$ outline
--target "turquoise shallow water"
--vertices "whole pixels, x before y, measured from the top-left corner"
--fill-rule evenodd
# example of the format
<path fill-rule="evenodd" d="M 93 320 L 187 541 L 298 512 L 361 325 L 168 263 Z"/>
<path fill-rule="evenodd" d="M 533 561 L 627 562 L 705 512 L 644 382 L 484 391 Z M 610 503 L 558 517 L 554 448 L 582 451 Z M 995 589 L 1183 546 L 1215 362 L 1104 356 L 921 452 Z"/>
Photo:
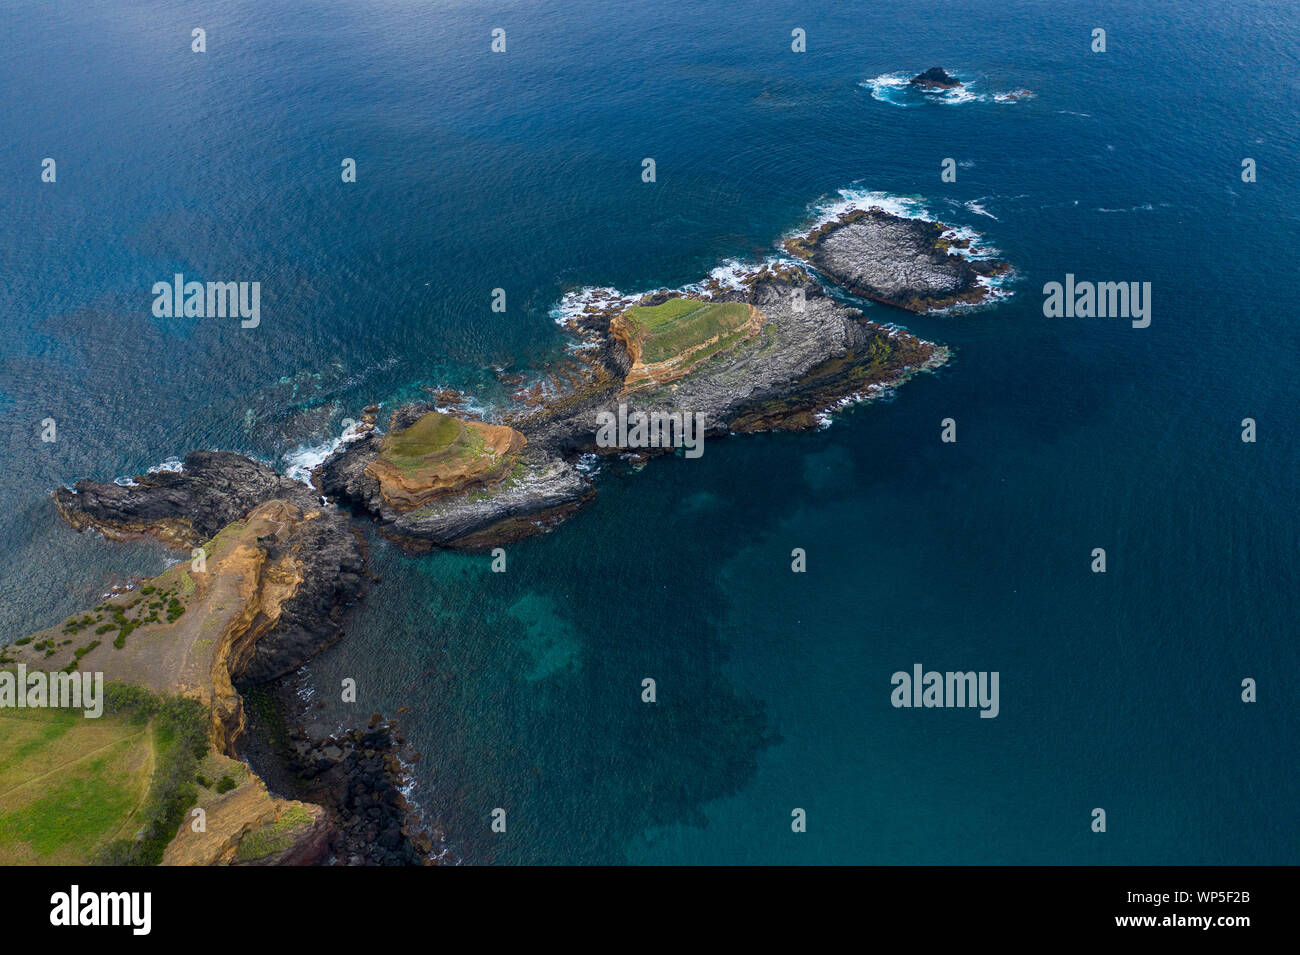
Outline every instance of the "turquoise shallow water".
<path fill-rule="evenodd" d="M 1148 4 L 1113 4 L 747 4 L 506 5 L 488 15 L 473 5 L 219 4 L 205 11 L 209 54 L 189 53 L 190 9 L 156 2 L 110 12 L 75 4 L 0 3 L 11 41 L 0 46 L 6 100 L 0 195 L 0 405 L 10 425 L 3 472 L 3 626 L 16 636 L 88 604 L 115 574 L 156 572 L 166 555 L 77 536 L 57 522 L 46 492 L 77 477 L 127 475 L 195 447 L 231 447 L 276 462 L 328 439 L 364 406 L 444 383 L 499 394 L 490 366 L 542 369 L 565 344 L 549 313 L 565 290 L 591 284 L 634 290 L 695 281 L 728 257 L 759 258 L 818 201 L 850 186 L 922 198 L 937 217 L 980 230 L 1019 270 L 1008 302 L 966 315 L 916 317 L 866 305 L 868 313 L 954 347 L 954 362 L 818 432 L 711 442 L 704 456 L 604 476 L 598 500 L 555 533 L 512 547 L 506 575 L 464 554 L 409 558 L 375 540 L 380 584 L 350 622 L 348 639 L 309 667 L 321 700 L 343 675 L 358 678 L 364 711 L 396 711 L 419 750 L 419 798 L 469 861 L 1291 863 L 1296 860 L 1297 340 L 1292 314 L 1298 45 L 1294 8 L 1283 3 Z M 263 326 L 154 319 L 148 288 L 173 274 L 263 282 Z M 913 665 L 1001 672 L 1001 714 L 891 708 L 889 675 Z M 1039 288 L 1065 277 L 1153 283 L 1153 325 L 1043 318 Z M 1029 87 L 1030 101 L 898 106 L 863 82 L 941 62 L 988 94 Z M 59 157 L 58 184 L 38 182 L 40 157 Z M 340 157 L 358 158 L 358 183 L 338 182 Z M 494 25 L 508 28 L 508 54 L 487 52 Z M 507 836 L 488 832 L 488 812 L 508 808 Z M 958 183 L 939 182 L 940 159 L 960 159 Z M 1259 680 L 1260 703 L 1239 702 L 1241 678 Z M 808 30 L 809 53 L 788 53 L 792 27 Z M 36 440 L 44 417 L 60 421 L 59 443 Z M 1087 52 L 1096 25 L 1109 30 L 1109 53 Z M 940 419 L 958 419 L 958 443 L 938 442 Z M 1095 546 L 1108 549 L 1108 574 L 1087 572 Z M 1087 830 L 1094 806 L 1110 814 L 1104 837 Z M 808 550 L 808 574 L 789 572 L 791 548 Z M 1258 160 L 1259 182 L 1240 181 L 1241 157 Z M 1260 422 L 1257 444 L 1238 439 L 1245 416 Z M 658 183 L 639 182 L 644 156 L 657 159 Z M 808 832 L 790 832 L 791 808 L 808 810 Z M 644 677 L 656 678 L 659 703 L 639 702 Z M 488 309 L 494 287 L 510 294 L 504 316 Z"/>

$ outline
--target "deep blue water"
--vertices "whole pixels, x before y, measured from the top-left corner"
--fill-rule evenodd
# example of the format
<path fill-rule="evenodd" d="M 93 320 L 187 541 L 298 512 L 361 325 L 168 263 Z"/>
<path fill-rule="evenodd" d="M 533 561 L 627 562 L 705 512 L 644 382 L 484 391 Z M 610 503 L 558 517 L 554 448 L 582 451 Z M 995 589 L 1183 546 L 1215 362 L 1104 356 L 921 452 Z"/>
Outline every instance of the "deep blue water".
<path fill-rule="evenodd" d="M 58 521 L 47 492 L 77 478 L 131 474 L 196 447 L 234 448 L 273 461 L 336 435 L 343 417 L 447 383 L 500 399 L 491 365 L 537 371 L 561 354 L 565 339 L 548 314 L 566 289 L 603 284 L 630 291 L 695 281 L 728 257 L 760 258 L 818 202 L 849 186 L 923 198 L 937 217 L 980 230 L 1018 269 L 1009 301 L 965 314 L 916 317 L 865 304 L 868 315 L 955 347 L 953 363 L 817 431 L 714 441 L 700 460 L 657 460 L 638 474 L 607 474 L 597 501 L 554 533 L 512 547 L 504 576 L 474 555 L 405 556 L 375 540 L 379 585 L 352 619 L 346 640 L 309 667 L 322 699 L 348 675 L 362 688 L 358 707 L 330 706 L 326 720 L 397 711 L 419 751 L 419 797 L 466 860 L 508 862 L 1297 863 L 1298 484 L 1295 272 L 1300 18 L 1291 2 L 616 3 L 429 4 L 337 2 L 95 4 L 0 2 L 0 88 L 6 90 L 0 146 L 0 408 L 5 416 L 0 625 L 14 637 L 87 605 L 116 574 L 157 572 L 165 553 L 78 536 Z M 179 271 L 194 279 L 261 281 L 262 324 L 154 318 L 150 287 Z M 999 670 L 1001 714 L 891 707 L 889 675 L 919 662 L 932 669 Z M 1152 323 L 1043 317 L 1041 287 L 1065 277 L 1153 283 Z M 862 81 L 938 64 L 976 82 L 976 91 L 1034 90 L 1029 101 L 900 106 L 875 98 Z M 942 418 L 958 419 L 958 443 L 939 443 Z M 791 548 L 808 550 L 808 573 L 790 573 Z M 496 806 L 509 811 L 505 836 L 487 831 Z M 1092 548 L 1107 548 L 1108 573 L 1089 572 Z M 1108 53 L 1089 52 L 1092 28 L 1108 30 Z M 208 53 L 190 53 L 192 27 L 207 29 Z M 942 158 L 959 159 L 958 182 L 940 182 Z M 792 28 L 807 30 L 808 53 L 789 52 Z M 358 182 L 340 182 L 342 157 L 358 160 Z M 1259 681 L 1259 703 L 1240 701 L 1244 677 Z M 657 679 L 659 702 L 639 702 L 645 676 Z M 808 832 L 790 832 L 792 808 L 808 810 Z M 1108 832 L 1089 831 L 1092 808 L 1107 809 Z M 507 53 L 488 51 L 495 26 L 507 29 Z M 45 156 L 57 159 L 58 182 L 39 182 Z M 1258 442 L 1239 440 L 1243 417 L 1257 419 Z M 1242 157 L 1258 161 L 1258 182 L 1241 182 Z M 640 182 L 642 158 L 656 159 L 658 182 Z M 58 442 L 38 440 L 45 417 L 58 421 Z M 488 308 L 495 287 L 508 290 L 504 315 Z"/>

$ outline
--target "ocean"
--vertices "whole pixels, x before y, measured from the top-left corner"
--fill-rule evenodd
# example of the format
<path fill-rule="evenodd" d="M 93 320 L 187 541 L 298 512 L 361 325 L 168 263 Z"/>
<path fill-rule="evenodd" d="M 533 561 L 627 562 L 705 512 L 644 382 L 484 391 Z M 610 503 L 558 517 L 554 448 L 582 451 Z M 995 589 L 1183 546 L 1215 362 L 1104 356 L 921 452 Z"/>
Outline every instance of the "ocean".
<path fill-rule="evenodd" d="M 116 579 L 157 572 L 176 557 L 151 544 L 118 545 L 72 531 L 57 518 L 49 491 L 80 478 L 127 477 L 204 447 L 239 450 L 286 470 L 310 464 L 367 404 L 427 397 L 426 387 L 461 387 L 489 411 L 506 400 L 501 375 L 541 376 L 569 344 L 554 315 L 566 292 L 608 285 L 629 293 L 696 282 L 731 260 L 758 261 L 827 202 L 875 191 L 979 234 L 1017 269 L 994 306 L 920 316 L 862 302 L 865 314 L 953 348 L 952 362 L 879 400 L 839 410 L 825 429 L 711 440 L 702 457 L 605 468 L 596 500 L 550 534 L 510 546 L 503 575 L 481 554 L 408 556 L 371 534 L 377 585 L 349 619 L 346 638 L 306 668 L 325 723 L 395 714 L 417 750 L 415 798 L 466 863 L 1294 864 L 1300 862 L 1297 770 L 1300 336 L 1293 321 L 1300 47 L 1297 8 L 1288 2 L 762 2 L 430 4 L 322 1 L 106 4 L 1 2 L 0 84 L 6 91 L 0 147 L 0 403 L 6 427 L 0 632 L 15 638 L 90 605 Z M 151 287 L 179 273 L 201 281 L 260 281 L 262 320 L 155 318 Z M 1000 712 L 893 707 L 891 674 L 924 668 L 999 672 Z M 1152 283 L 1150 327 L 1115 318 L 1045 318 L 1042 286 L 1077 279 Z M 962 97 L 916 97 L 896 80 L 940 64 L 967 82 Z M 358 704 L 337 701 L 343 677 L 358 681 Z M 807 551 L 807 573 L 791 573 L 792 549 Z M 490 831 L 492 809 L 506 809 L 507 832 Z M 57 160 L 57 181 L 41 182 L 43 158 Z M 943 419 L 956 420 L 957 442 L 939 440 Z M 1257 681 L 1258 702 L 1242 702 L 1242 680 Z M 206 53 L 191 52 L 193 28 L 206 30 Z M 1106 549 L 1107 571 L 1092 573 L 1093 548 Z M 356 183 L 341 181 L 342 159 L 356 160 Z M 1091 52 L 1093 29 L 1106 30 L 1107 52 Z"/>

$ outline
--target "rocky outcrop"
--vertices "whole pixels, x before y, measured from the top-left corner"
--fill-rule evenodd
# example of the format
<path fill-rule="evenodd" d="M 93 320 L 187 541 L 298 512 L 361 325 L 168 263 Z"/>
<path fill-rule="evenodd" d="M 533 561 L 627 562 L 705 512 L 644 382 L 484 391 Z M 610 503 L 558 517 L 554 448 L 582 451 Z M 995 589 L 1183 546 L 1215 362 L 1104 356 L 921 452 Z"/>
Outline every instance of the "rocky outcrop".
<path fill-rule="evenodd" d="M 381 434 L 373 407 L 312 476 L 314 492 L 238 454 L 194 451 L 181 471 L 142 475 L 125 486 L 84 481 L 55 493 L 59 508 L 71 523 L 119 537 L 149 532 L 179 546 L 193 545 L 268 500 L 280 500 L 304 512 L 291 539 L 276 536 L 265 554 L 271 565 L 292 551 L 303 571 L 271 627 L 235 669 L 248 681 L 266 680 L 301 663 L 338 635 L 338 612 L 362 590 L 363 562 L 346 515 L 329 501 L 374 519 L 380 532 L 409 548 L 452 547 L 485 548 L 547 530 L 590 499 L 595 490 L 580 459 L 583 454 L 667 453 L 685 444 L 680 422 L 701 422 L 704 434 L 814 426 L 822 413 L 845 399 L 868 396 L 946 361 L 947 351 L 904 331 L 868 321 L 861 312 L 826 294 L 820 281 L 804 267 L 772 263 L 751 270 L 732 283 L 709 280 L 690 293 L 659 292 L 588 307 L 570 326 L 585 344 L 554 383 L 536 382 L 532 390 L 549 395 L 545 403 L 526 402 L 492 423 L 448 412 L 446 399 L 464 396 L 435 393 L 443 403 L 413 403 L 396 408 Z M 973 254 L 968 241 L 939 223 L 902 217 L 875 208 L 852 210 L 785 243 L 826 280 L 860 296 L 916 312 L 984 301 L 993 293 L 988 279 L 1009 270 L 1007 263 Z M 648 446 L 621 447 L 597 437 L 599 421 L 616 413 L 679 423 L 678 433 Z M 921 75 L 929 81 L 947 82 L 940 69 Z"/>
<path fill-rule="evenodd" d="M 969 240 L 961 238 L 941 224 L 927 220 L 901 217 L 877 208 L 853 210 L 785 243 L 788 251 L 803 258 L 833 282 L 858 296 L 918 313 L 963 304 L 977 304 L 987 300 L 993 292 L 986 279 L 1010 272 L 1010 264 L 999 260 L 974 258 L 957 252 L 969 252 Z"/>
<path fill-rule="evenodd" d="M 510 473 L 526 443 L 524 436 L 511 428 L 462 419 L 430 410 L 406 428 L 384 435 L 379 442 L 378 454 L 365 465 L 365 473 L 376 481 L 380 496 L 387 507 L 399 512 L 412 510 L 438 498 L 460 494 L 496 484 Z"/>
<path fill-rule="evenodd" d="M 948 352 L 902 331 L 865 321 L 862 313 L 831 298 L 805 270 L 792 266 L 769 265 L 753 270 L 739 287 L 704 289 L 688 297 L 658 293 L 587 312 L 578 331 L 592 347 L 587 380 L 541 408 L 512 415 L 506 423 L 527 442 L 507 476 L 494 483 L 471 486 L 433 495 L 416 507 L 405 506 L 379 479 L 389 437 L 371 433 L 342 444 L 312 475 L 321 493 L 377 518 L 381 532 L 410 548 L 491 546 L 545 530 L 569 515 L 595 492 L 590 481 L 575 463 L 585 453 L 612 454 L 641 449 L 601 446 L 597 441 L 598 416 L 624 408 L 628 414 L 703 416 L 705 434 L 814 426 L 819 412 L 846 398 L 900 383 L 910 375 L 943 362 Z M 726 320 L 708 320 L 684 331 L 667 320 L 650 331 L 627 311 L 675 304 L 674 311 L 690 318 L 701 308 L 726 306 Z M 397 409 L 389 423 L 399 431 L 427 418 L 427 409 L 419 405 Z M 659 344 L 655 362 L 646 362 L 646 342 Z M 647 453 L 672 452 L 672 444 Z"/>
<path fill-rule="evenodd" d="M 395 726 L 375 714 L 366 728 L 349 730 L 323 738 L 312 738 L 299 729 L 292 732 L 288 765 L 297 775 L 297 786 L 303 798 L 328 806 L 335 822 L 330 841 L 330 853 L 340 865 L 425 865 L 432 862 L 433 836 L 422 827 L 419 815 L 402 791 L 409 778 L 401 757 L 406 747 Z"/>
<path fill-rule="evenodd" d="M 373 466 L 382 453 L 382 436 L 372 434 L 341 447 L 314 472 L 313 478 L 323 495 L 366 512 L 378 520 L 381 533 L 410 550 L 419 551 L 434 547 L 487 548 L 545 531 L 595 492 L 590 482 L 573 464 L 541 448 L 525 448 L 520 452 L 506 475 L 490 486 L 474 485 L 431 497 L 417 508 L 395 507 L 383 492 Z"/>
<path fill-rule="evenodd" d="M 604 310 L 593 309 L 583 314 L 574 330 L 596 346 L 608 373 L 586 390 L 545 409 L 511 421 L 534 445 L 553 448 L 563 454 L 616 453 L 624 449 L 599 447 L 595 441 L 597 416 L 625 405 L 628 413 L 703 413 L 707 435 L 720 436 L 734 431 L 815 426 L 818 414 L 844 398 L 900 383 L 913 373 L 946 360 L 947 351 L 900 330 L 866 321 L 861 312 L 831 298 L 811 275 L 796 266 L 767 265 L 747 274 L 740 288 L 718 287 L 701 292 L 711 300 L 743 302 L 763 314 L 762 330 L 730 350 L 709 357 L 684 378 L 625 392 L 620 383 L 633 363 L 619 337 L 609 330 L 626 304 L 620 300 Z"/>
<path fill-rule="evenodd" d="M 630 318 L 633 308 L 614 315 L 610 323 L 610 335 L 627 353 L 630 365 L 624 377 L 623 394 L 644 388 L 669 384 L 691 374 L 701 362 L 735 348 L 759 334 L 765 322 L 763 313 L 751 305 L 743 306 L 743 320 L 719 327 L 716 334 L 702 335 L 668 354 L 651 361 L 645 360 L 646 331 Z M 660 296 L 650 296 L 648 308 L 663 306 L 668 302 L 653 302 Z M 701 309 L 715 305 L 710 300 L 699 299 Z M 676 296 L 676 301 L 695 301 L 685 296 Z"/>
<path fill-rule="evenodd" d="M 924 88 L 946 90 L 962 86 L 961 81 L 947 73 L 943 68 L 936 66 L 921 73 L 911 79 L 910 83 Z"/>
<path fill-rule="evenodd" d="M 242 455 L 231 452 L 198 450 L 187 454 L 180 471 L 162 470 L 136 476 L 129 484 L 80 480 L 71 488 L 58 488 L 54 493 L 55 506 L 76 529 L 95 528 L 111 539 L 125 539 L 148 534 L 177 547 L 193 547 L 207 540 L 231 522 L 242 518 L 261 502 L 277 497 L 296 499 L 306 490 L 303 486 Z"/>

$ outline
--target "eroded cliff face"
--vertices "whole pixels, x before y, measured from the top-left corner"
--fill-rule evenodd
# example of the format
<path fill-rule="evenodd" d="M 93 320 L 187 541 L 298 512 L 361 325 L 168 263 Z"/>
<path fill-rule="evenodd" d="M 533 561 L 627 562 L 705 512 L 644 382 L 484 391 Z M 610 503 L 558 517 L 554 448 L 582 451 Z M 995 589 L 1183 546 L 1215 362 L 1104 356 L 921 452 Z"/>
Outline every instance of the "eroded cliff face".
<path fill-rule="evenodd" d="M 213 757 L 204 765 L 209 771 L 240 780 L 234 789 L 222 794 L 205 791 L 190 812 L 190 819 L 194 819 L 194 809 L 202 810 L 203 825 L 199 829 L 184 823 L 164 853 L 162 865 L 307 865 L 321 863 L 328 857 L 334 826 L 323 806 L 312 803 L 278 798 L 270 794 L 262 781 L 237 760 Z"/>
<path fill-rule="evenodd" d="M 165 853 L 164 864 L 307 864 L 325 861 L 335 829 L 323 806 L 275 797 L 234 753 L 246 726 L 243 702 L 235 684 L 293 670 L 338 636 L 337 620 L 345 603 L 360 594 L 364 560 L 348 519 L 332 507 L 322 509 L 307 489 L 267 479 L 254 461 L 190 456 L 194 467 L 182 482 L 175 477 L 112 490 L 92 482 L 80 482 L 76 493 L 63 493 L 59 509 L 77 529 L 96 528 L 112 534 L 152 534 L 169 543 L 200 548 L 164 573 L 14 647 L 14 660 L 49 671 L 68 667 L 105 673 L 105 680 L 139 684 L 156 692 L 195 695 L 209 707 L 211 753 L 206 761 L 237 782 L 227 793 L 203 790 L 197 808 L 203 810 L 203 831 L 195 831 L 191 814 Z M 291 495 L 263 500 L 207 540 L 175 534 L 176 527 L 198 528 L 224 507 L 238 508 L 263 493 Z M 218 486 L 233 462 L 235 475 L 258 479 L 251 488 L 229 485 L 221 496 L 202 491 L 204 474 Z"/>
<path fill-rule="evenodd" d="M 294 527 L 311 518 L 287 502 L 275 500 L 258 506 L 251 512 L 237 541 L 229 553 L 210 564 L 209 573 L 218 575 L 204 582 L 211 592 L 225 590 L 218 598 L 222 604 L 209 608 L 209 619 L 223 620 L 221 607 L 235 607 L 214 643 L 209 673 L 214 742 L 220 752 L 231 756 L 245 729 L 242 699 L 233 684 L 246 678 L 260 642 L 280 624 L 283 608 L 305 582 L 305 565 L 284 543 L 293 536 Z"/>

